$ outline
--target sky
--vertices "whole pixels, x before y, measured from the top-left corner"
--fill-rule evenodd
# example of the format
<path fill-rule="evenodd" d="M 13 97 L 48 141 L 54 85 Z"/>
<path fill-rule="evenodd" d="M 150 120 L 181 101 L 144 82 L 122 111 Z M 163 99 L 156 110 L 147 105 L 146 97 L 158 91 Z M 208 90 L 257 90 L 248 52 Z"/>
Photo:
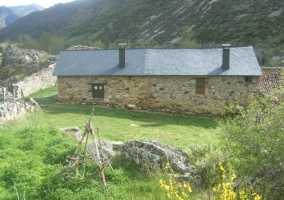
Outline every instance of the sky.
<path fill-rule="evenodd" d="M 0 0 L 0 6 L 4 6 L 9 7 L 7 6 L 12 6 L 27 5 L 34 4 L 34 3 L 39 5 L 45 8 L 51 7 L 52 6 L 58 3 L 65 3 L 73 1 L 74 0 Z"/>

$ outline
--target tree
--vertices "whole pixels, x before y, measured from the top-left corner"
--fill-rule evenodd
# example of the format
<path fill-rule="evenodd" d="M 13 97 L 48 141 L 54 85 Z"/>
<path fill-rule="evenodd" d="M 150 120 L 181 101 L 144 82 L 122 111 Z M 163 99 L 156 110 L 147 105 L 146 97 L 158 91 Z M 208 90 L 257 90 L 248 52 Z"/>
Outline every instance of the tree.
<path fill-rule="evenodd" d="M 52 35 L 48 33 L 44 32 L 37 40 L 32 38 L 30 35 L 25 35 L 19 36 L 18 41 L 18 42 L 22 48 L 39 50 L 40 51 L 44 51 L 54 55 L 59 54 L 59 53 L 64 47 L 65 43 L 63 38 L 56 35 Z"/>
<path fill-rule="evenodd" d="M 91 45 L 92 47 L 96 47 L 102 49 L 105 47 L 104 43 L 100 40 L 96 41 L 95 41 L 91 43 Z"/>
<path fill-rule="evenodd" d="M 19 36 L 18 41 L 18 42 L 21 46 L 22 48 L 31 49 L 39 49 L 39 46 L 36 40 L 34 39 L 29 35 L 21 35 L 23 36 Z"/>
<path fill-rule="evenodd" d="M 38 49 L 46 52 L 50 52 L 49 51 L 52 41 L 52 39 L 50 34 L 46 32 L 44 32 L 38 39 L 37 41 L 39 45 L 40 49 Z"/>

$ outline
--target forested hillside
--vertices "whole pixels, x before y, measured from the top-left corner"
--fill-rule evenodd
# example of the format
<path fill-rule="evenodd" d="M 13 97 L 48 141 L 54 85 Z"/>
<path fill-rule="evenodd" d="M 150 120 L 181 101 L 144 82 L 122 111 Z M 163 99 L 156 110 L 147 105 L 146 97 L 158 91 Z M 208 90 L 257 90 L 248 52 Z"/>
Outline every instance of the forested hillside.
<path fill-rule="evenodd" d="M 114 48 L 119 41 L 127 42 L 129 47 L 180 47 L 219 46 L 223 43 L 230 43 L 233 45 L 252 45 L 260 51 L 266 58 L 261 62 L 266 63 L 272 56 L 283 56 L 284 36 L 284 0 L 264 0 L 260 1 L 250 0 L 139 0 L 78 0 L 69 3 L 56 5 L 40 12 L 32 13 L 0 31 L 0 37 L 2 41 L 9 40 L 13 42 L 18 40 L 19 38 L 23 39 L 23 35 L 36 39 L 47 33 L 60 38 L 65 42 L 62 48 L 77 44 L 96 46 L 103 48 Z"/>

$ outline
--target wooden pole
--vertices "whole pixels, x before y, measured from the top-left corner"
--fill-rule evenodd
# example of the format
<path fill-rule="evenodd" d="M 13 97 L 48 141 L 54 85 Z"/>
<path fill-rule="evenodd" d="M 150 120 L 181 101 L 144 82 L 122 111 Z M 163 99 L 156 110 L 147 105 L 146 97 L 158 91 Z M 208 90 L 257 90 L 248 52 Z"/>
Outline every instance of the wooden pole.
<path fill-rule="evenodd" d="M 87 135 L 86 139 L 83 153 L 83 164 L 85 162 L 86 150 L 89 136 L 89 133 L 90 123 L 89 121 L 87 125 L 88 127 Z"/>
<path fill-rule="evenodd" d="M 26 105 L 24 97 L 23 89 L 21 89 L 21 96 L 24 106 L 25 110 L 26 109 Z"/>
<path fill-rule="evenodd" d="M 102 162 L 101 160 L 99 151 L 97 141 L 95 137 L 94 132 L 92 125 L 93 124 L 90 124 L 91 128 L 92 136 L 93 134 L 95 147 L 98 163 L 98 169 L 101 176 L 102 182 L 104 186 L 106 186 L 106 182 L 104 174 Z"/>
<path fill-rule="evenodd" d="M 101 141 L 100 136 L 100 130 L 99 126 L 97 126 L 97 130 L 99 143 L 99 147 L 100 153 L 102 158 L 106 159 L 106 156 L 103 154 L 102 149 Z M 111 162 L 107 162 L 111 170 L 114 171 L 110 163 Z"/>

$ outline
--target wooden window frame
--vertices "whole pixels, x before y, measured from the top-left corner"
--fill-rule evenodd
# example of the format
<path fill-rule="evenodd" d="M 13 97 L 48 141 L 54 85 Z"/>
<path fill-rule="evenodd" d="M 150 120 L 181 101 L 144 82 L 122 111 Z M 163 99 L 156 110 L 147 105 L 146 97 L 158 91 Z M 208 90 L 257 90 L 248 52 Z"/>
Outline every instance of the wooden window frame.
<path fill-rule="evenodd" d="M 196 80 L 196 84 L 195 89 L 196 95 L 205 95 L 205 78 L 197 78 Z"/>
<path fill-rule="evenodd" d="M 93 98 L 102 99 L 104 99 L 104 85 L 106 84 L 100 83 L 93 83 L 91 84 L 92 86 L 92 94 Z"/>

